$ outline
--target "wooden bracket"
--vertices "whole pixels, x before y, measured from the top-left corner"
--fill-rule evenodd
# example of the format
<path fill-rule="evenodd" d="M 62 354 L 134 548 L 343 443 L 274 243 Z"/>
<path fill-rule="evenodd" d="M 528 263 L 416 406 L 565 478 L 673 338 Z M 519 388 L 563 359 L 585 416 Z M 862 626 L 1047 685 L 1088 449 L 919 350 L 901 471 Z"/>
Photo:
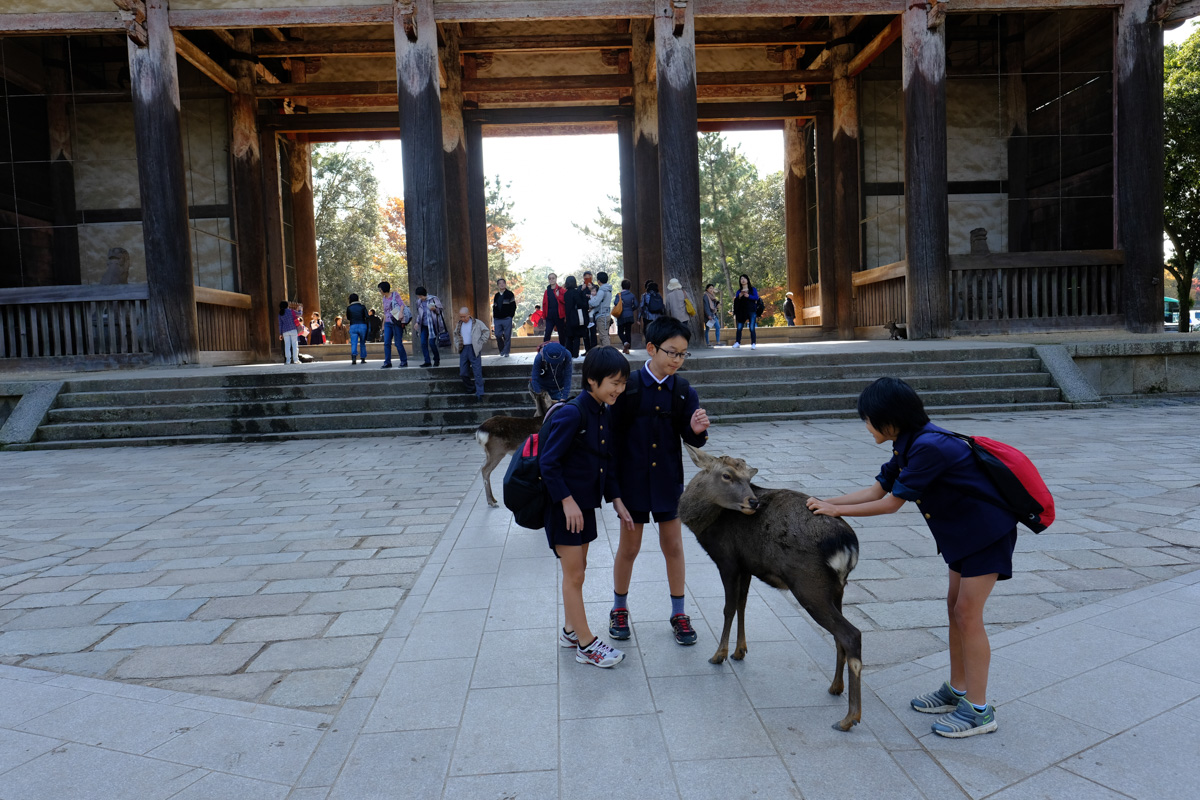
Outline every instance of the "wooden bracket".
<path fill-rule="evenodd" d="M 686 21 L 687 0 L 673 0 L 673 36 L 677 38 L 682 36 Z"/>
<path fill-rule="evenodd" d="M 494 55 L 491 53 L 477 53 L 472 56 L 475 62 L 475 68 L 479 71 L 486 71 L 492 67 L 494 60 Z"/>
<path fill-rule="evenodd" d="M 945 0 L 934 0 L 929 5 L 927 12 L 927 28 L 932 31 L 940 28 L 944 21 L 946 16 L 946 4 Z"/>
<path fill-rule="evenodd" d="M 418 35 L 416 19 L 416 0 L 396 0 L 396 13 L 401 19 L 404 32 L 407 39 L 411 42 L 416 42 L 418 39 Z"/>
<path fill-rule="evenodd" d="M 1179 0 L 1156 0 L 1151 6 L 1148 16 L 1148 20 L 1154 22 L 1165 22 L 1179 4 Z"/>
<path fill-rule="evenodd" d="M 628 51 L 615 50 L 600 50 L 600 56 L 601 60 L 604 65 L 610 67 L 616 67 L 620 65 L 620 56 Z"/>
<path fill-rule="evenodd" d="M 146 47 L 148 43 L 148 35 L 145 27 L 146 19 L 146 12 L 143 0 L 113 0 L 120 11 L 120 16 L 128 37 L 133 42 L 140 47 Z"/>

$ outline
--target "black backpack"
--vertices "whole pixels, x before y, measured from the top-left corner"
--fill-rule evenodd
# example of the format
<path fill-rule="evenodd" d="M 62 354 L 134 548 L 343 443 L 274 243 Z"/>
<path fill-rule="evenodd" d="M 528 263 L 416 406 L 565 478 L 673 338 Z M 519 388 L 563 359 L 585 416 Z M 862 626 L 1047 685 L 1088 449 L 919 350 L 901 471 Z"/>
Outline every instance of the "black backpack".
<path fill-rule="evenodd" d="M 550 501 L 548 492 L 542 479 L 539 460 L 540 431 L 529 436 L 511 459 L 503 481 L 503 500 L 505 507 L 513 513 L 514 521 L 521 527 L 533 530 L 539 530 L 545 527 L 545 513 Z M 577 439 L 572 446 L 591 449 L 577 437 L 586 430 L 586 416 L 581 416 L 581 425 L 576 434 Z M 565 403 L 557 403 L 545 414 L 547 419 Z M 572 402 L 578 407 L 579 395 Z"/>
<path fill-rule="evenodd" d="M 657 292 L 650 290 L 647 301 L 647 309 L 651 314 L 660 315 L 665 312 L 665 308 L 662 296 Z"/>
<path fill-rule="evenodd" d="M 765 311 L 765 306 L 763 301 L 760 296 L 755 302 L 755 316 L 760 317 L 764 315 Z"/>

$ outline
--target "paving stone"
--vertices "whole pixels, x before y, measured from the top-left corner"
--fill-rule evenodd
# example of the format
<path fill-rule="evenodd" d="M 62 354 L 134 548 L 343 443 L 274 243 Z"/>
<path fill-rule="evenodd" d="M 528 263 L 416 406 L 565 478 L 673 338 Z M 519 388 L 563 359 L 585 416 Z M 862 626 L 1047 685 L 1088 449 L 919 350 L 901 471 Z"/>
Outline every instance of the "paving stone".
<path fill-rule="evenodd" d="M 298 777 L 320 738 L 320 732 L 311 729 L 223 715 L 217 715 L 148 752 L 152 757 L 276 783 L 292 784 Z"/>
<path fill-rule="evenodd" d="M 337 613 L 354 610 L 393 608 L 403 599 L 404 592 L 398 589 L 378 588 L 327 592 L 311 597 L 300 609 L 300 613 Z"/>
<path fill-rule="evenodd" d="M 146 648 L 136 653 L 117 668 L 115 678 L 148 679 L 200 675 L 223 675 L 235 673 L 261 649 L 260 643 L 235 644 L 189 645 Z"/>
<path fill-rule="evenodd" d="M 30 594 L 20 596 L 4 605 L 4 609 L 42 608 L 75 605 L 83 602 L 97 592 L 90 590 L 83 591 L 70 591 Z"/>
<path fill-rule="evenodd" d="M 344 669 L 326 669 L 295 671 L 284 677 L 270 694 L 269 701 L 274 704 L 292 707 L 323 707 L 340 705 L 345 698 L 359 672 L 353 668 Z"/>
<path fill-rule="evenodd" d="M 149 680 L 148 684 L 163 689 L 241 701 L 260 702 L 270 687 L 283 678 L 279 673 L 261 672 L 223 675 L 197 676 Z"/>
<path fill-rule="evenodd" d="M 0 634 L 0 655 L 39 655 L 47 653 L 69 653 L 85 649 L 115 630 L 113 626 L 87 626 L 82 627 L 35 629 L 12 631 Z"/>
<path fill-rule="evenodd" d="M 308 598 L 307 594 L 277 594 L 273 595 L 255 595 L 251 596 L 214 598 L 205 603 L 201 598 L 202 607 L 192 615 L 197 619 L 267 617 L 289 614 L 296 611 Z"/>
<path fill-rule="evenodd" d="M 395 612 L 389 609 L 377 610 L 353 611 L 340 614 L 324 635 L 328 637 L 343 636 L 351 636 L 380 633 L 387 628 L 393 617 Z"/>
<path fill-rule="evenodd" d="M 272 783 L 215 772 L 211 772 L 181 792 L 173 796 L 171 800 L 245 800 L 249 798 L 256 800 L 283 800 L 289 796 L 289 786 L 282 784 Z"/>
<path fill-rule="evenodd" d="M 371 733 L 359 737 L 342 771 L 328 796 L 329 800 L 363 800 L 369 798 L 390 796 L 400 786 L 409 797 L 436 797 L 445 785 L 448 764 L 455 747 L 455 732 L 451 730 Z M 396 758 L 395 753 L 404 753 L 406 758 Z"/>
<path fill-rule="evenodd" d="M 235 596 L 253 595 L 266 585 L 266 581 L 238 581 L 232 582 L 199 584 L 183 587 L 172 596 L 176 598 Z"/>
<path fill-rule="evenodd" d="M 90 598 L 87 602 L 106 603 L 123 603 L 143 601 L 150 601 L 167 599 L 180 590 L 181 586 L 177 585 L 169 586 L 148 586 L 119 589 L 113 589 L 102 591 Z"/>
<path fill-rule="evenodd" d="M 553 685 L 544 686 L 483 689 L 469 691 L 450 769 L 450 775 L 461 775 L 550 769 L 558 766 L 557 691 Z M 504 736 L 495 736 L 497 730 L 504 730 Z"/>
<path fill-rule="evenodd" d="M 372 635 L 326 639 L 287 641 L 270 644 L 265 650 L 246 670 L 252 672 L 334 668 L 358 665 L 369 656 L 377 641 Z"/>
<path fill-rule="evenodd" d="M 329 615 L 304 615 L 303 616 L 269 617 L 243 619 L 232 626 L 221 640 L 226 643 L 251 642 L 269 642 L 293 639 L 306 639 L 319 636 L 333 617 Z"/>
<path fill-rule="evenodd" d="M 116 606 L 90 605 L 63 606 L 25 611 L 14 611 L 15 616 L 0 625 L 0 629 L 8 631 L 57 627 L 73 627 L 90 624 L 110 611 Z"/>
<path fill-rule="evenodd" d="M 11 730 L 0 729 L 0 774 L 31 760 L 62 745 L 61 741 L 51 738 L 29 734 Z M 0 786 L 4 780 L 0 778 Z"/>
<path fill-rule="evenodd" d="M 122 660 L 130 655 L 132 651 L 90 651 L 88 652 L 70 653 L 35 657 L 22 661 L 23 665 L 32 668 L 99 678 L 105 676 Z"/>
<path fill-rule="evenodd" d="M 185 599 L 140 601 L 123 604 L 100 619 L 100 624 L 116 624 L 173 621 L 184 620 L 205 603 L 204 598 L 189 598 Z"/>
<path fill-rule="evenodd" d="M 173 706 L 93 693 L 77 701 L 35 718 L 19 726 L 22 731 L 133 754 L 143 754 L 186 729 L 197 726 L 213 716 L 209 713 Z"/>
<path fill-rule="evenodd" d="M 191 767 L 69 742 L 4 774 L 2 778 L 6 795 L 23 800 L 93 800 L 98 797 L 107 800 L 156 800 L 170 797 L 197 780 L 202 774 Z"/>
<path fill-rule="evenodd" d="M 99 650 L 118 649 L 134 649 L 144 647 L 159 647 L 179 645 L 206 644 L 212 642 L 224 631 L 233 624 L 233 620 L 214 620 L 208 621 L 158 622 L 134 624 L 121 628 L 95 647 Z"/>

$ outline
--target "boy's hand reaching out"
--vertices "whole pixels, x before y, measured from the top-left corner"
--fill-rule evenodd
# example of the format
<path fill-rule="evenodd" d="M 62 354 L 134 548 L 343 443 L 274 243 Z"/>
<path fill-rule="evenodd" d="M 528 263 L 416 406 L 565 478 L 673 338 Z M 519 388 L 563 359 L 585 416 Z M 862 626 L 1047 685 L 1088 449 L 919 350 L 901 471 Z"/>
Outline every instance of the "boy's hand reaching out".
<path fill-rule="evenodd" d="M 711 425 L 704 408 L 698 408 L 691 418 L 690 426 L 692 431 L 697 435 L 704 432 Z"/>
<path fill-rule="evenodd" d="M 815 497 L 809 497 L 806 503 L 807 508 L 816 515 L 821 515 L 835 517 L 841 516 L 836 505 L 827 501 L 821 500 Z"/>

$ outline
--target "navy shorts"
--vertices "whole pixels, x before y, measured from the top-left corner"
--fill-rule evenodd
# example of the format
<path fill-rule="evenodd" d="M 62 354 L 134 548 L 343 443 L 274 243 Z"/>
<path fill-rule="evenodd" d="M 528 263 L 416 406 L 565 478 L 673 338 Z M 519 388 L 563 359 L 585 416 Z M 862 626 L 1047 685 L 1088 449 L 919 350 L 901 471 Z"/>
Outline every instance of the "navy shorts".
<path fill-rule="evenodd" d="M 594 541 L 597 537 L 596 509 L 581 509 L 584 523 L 582 533 L 572 533 L 567 528 L 562 503 L 555 503 L 551 502 L 547 510 L 545 529 L 549 547 L 553 551 L 557 545 L 578 546 Z"/>
<path fill-rule="evenodd" d="M 1017 531 L 1015 526 L 1012 531 L 980 550 L 948 564 L 950 570 L 958 573 L 964 578 L 981 576 L 997 573 L 1000 581 L 1012 578 L 1012 558 L 1017 538 Z"/>
<path fill-rule="evenodd" d="M 629 510 L 630 516 L 635 524 L 645 524 L 649 522 L 652 515 L 654 522 L 659 523 L 670 521 L 676 519 L 678 515 L 677 511 L 665 512 L 654 512 Z"/>

